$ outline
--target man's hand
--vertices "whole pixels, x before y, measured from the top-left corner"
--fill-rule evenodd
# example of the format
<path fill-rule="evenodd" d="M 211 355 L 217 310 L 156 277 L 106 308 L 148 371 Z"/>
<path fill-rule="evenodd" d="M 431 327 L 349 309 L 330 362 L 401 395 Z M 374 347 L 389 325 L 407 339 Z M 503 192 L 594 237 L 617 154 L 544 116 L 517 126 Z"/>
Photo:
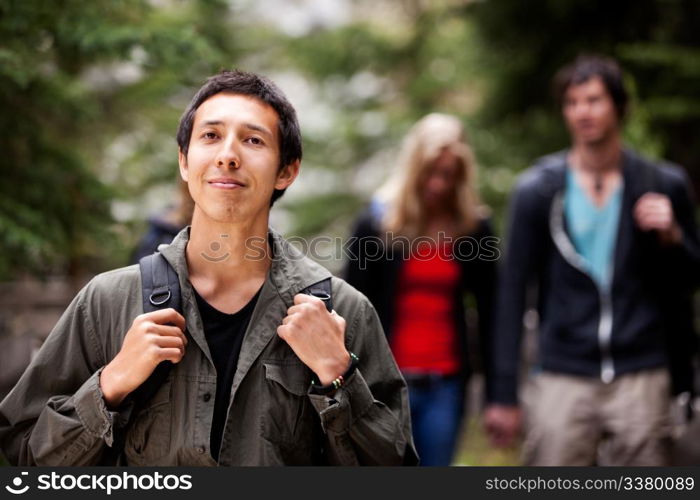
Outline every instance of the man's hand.
<path fill-rule="evenodd" d="M 346 324 L 345 320 L 334 312 L 330 313 L 326 310 L 324 302 L 318 298 L 305 294 L 297 294 L 294 298 L 294 305 L 288 309 L 287 315 L 277 330 L 278 335 L 289 345 L 302 362 L 314 372 L 322 385 L 328 385 L 337 377 L 346 371 L 350 363 L 350 356 L 344 345 L 344 337 Z"/>
<path fill-rule="evenodd" d="M 487 433 L 493 446 L 500 447 L 508 447 L 513 445 L 521 430 L 521 411 L 519 407 L 506 405 L 493 404 L 486 407 L 484 414 L 484 426 Z"/>
<path fill-rule="evenodd" d="M 178 363 L 184 355 L 187 342 L 185 335 L 185 318 L 172 308 L 142 314 L 136 317 L 125 337 L 120 352 L 101 372 L 100 385 L 108 407 L 115 408 L 133 391 L 141 385 L 151 374 L 159 363 L 166 360 Z"/>
<path fill-rule="evenodd" d="M 634 218 L 638 226 L 644 231 L 648 231 L 653 230 L 657 231 L 662 242 L 666 244 L 677 244 L 681 242 L 682 238 L 682 231 L 675 219 L 672 204 L 668 196 L 661 194 L 648 192 L 641 197 L 636 203 L 633 210 Z"/>

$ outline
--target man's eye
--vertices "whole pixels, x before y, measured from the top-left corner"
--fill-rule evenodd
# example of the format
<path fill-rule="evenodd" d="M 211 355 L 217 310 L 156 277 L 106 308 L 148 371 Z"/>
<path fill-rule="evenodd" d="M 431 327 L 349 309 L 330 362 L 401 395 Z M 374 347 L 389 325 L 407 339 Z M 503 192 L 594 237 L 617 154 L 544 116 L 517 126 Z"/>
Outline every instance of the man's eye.
<path fill-rule="evenodd" d="M 216 133 L 212 132 L 206 132 L 201 136 L 205 139 L 212 140 L 216 138 Z"/>
<path fill-rule="evenodd" d="M 260 138 L 256 137 L 251 137 L 247 140 L 252 144 L 256 145 L 260 145 L 264 144 L 262 140 Z"/>

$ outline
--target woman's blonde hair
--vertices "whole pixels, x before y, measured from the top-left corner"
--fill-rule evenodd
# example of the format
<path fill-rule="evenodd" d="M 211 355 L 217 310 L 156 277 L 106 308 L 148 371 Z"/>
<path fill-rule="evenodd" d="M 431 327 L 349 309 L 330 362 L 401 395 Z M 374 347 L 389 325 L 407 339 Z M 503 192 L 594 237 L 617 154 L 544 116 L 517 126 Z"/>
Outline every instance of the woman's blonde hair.
<path fill-rule="evenodd" d="M 383 220 L 383 229 L 396 235 L 415 238 L 424 234 L 427 226 L 427 216 L 421 201 L 419 186 L 423 172 L 437 159 L 443 150 L 447 149 L 457 158 L 460 169 L 452 203 L 454 207 L 459 235 L 468 234 L 476 228 L 480 217 L 480 201 L 475 187 L 476 181 L 476 166 L 473 153 L 466 140 L 466 134 L 461 122 L 454 116 L 436 113 L 431 113 L 420 120 L 411 128 L 404 140 L 394 174 L 378 192 L 379 200 L 386 203 L 387 208 Z"/>

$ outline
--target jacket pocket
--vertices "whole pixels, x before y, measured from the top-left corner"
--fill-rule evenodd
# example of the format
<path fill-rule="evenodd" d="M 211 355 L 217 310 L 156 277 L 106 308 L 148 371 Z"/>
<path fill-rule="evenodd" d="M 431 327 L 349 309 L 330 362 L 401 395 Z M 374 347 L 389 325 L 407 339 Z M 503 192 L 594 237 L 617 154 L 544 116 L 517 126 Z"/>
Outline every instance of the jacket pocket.
<path fill-rule="evenodd" d="M 262 434 L 267 441 L 276 445 L 277 451 L 287 456 L 290 452 L 298 459 L 304 457 L 309 460 L 313 440 L 314 418 L 314 410 L 307 395 L 311 380 L 310 370 L 300 363 L 264 362 L 264 378 L 261 392 L 262 404 Z M 288 457 L 287 463 L 298 461 Z"/>
<path fill-rule="evenodd" d="M 172 407 L 171 403 L 172 373 L 161 386 L 145 408 L 139 410 L 126 435 L 124 452 L 129 465 L 147 466 L 152 465 L 166 465 L 171 446 Z"/>

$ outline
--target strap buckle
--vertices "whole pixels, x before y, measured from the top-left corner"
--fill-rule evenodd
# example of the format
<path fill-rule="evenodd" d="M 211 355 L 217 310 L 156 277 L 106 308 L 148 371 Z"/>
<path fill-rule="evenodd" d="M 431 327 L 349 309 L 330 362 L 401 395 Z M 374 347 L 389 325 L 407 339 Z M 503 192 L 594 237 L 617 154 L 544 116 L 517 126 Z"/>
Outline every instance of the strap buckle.
<path fill-rule="evenodd" d="M 162 305 L 166 303 L 170 300 L 171 296 L 171 292 L 169 287 L 165 288 L 160 288 L 153 291 L 149 298 L 149 302 L 153 305 L 157 307 Z M 162 296 L 165 298 L 158 298 Z"/>

